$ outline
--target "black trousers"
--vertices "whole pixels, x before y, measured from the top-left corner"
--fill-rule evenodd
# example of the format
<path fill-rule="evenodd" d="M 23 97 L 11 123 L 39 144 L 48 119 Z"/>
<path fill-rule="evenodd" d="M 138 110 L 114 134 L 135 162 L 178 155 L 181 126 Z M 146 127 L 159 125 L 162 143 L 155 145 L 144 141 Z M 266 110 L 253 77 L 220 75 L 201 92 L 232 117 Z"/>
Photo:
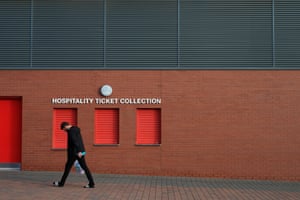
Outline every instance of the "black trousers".
<path fill-rule="evenodd" d="M 64 173 L 59 184 L 64 185 L 67 178 L 73 165 L 77 159 L 81 167 L 85 172 L 87 178 L 89 182 L 89 185 L 93 186 L 94 185 L 95 185 L 93 178 L 89 169 L 87 165 L 85 160 L 85 156 L 83 156 L 80 158 L 77 156 L 70 156 L 67 161 L 65 165 L 65 168 Z"/>

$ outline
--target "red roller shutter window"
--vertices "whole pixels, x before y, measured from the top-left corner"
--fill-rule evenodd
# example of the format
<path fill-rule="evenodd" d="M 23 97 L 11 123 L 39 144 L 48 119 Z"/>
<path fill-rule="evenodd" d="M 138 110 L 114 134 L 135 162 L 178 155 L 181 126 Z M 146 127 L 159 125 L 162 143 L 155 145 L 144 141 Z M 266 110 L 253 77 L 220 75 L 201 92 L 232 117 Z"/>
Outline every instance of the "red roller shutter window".
<path fill-rule="evenodd" d="M 95 128 L 94 143 L 97 144 L 119 144 L 119 110 L 117 109 L 96 109 L 95 112 Z"/>
<path fill-rule="evenodd" d="M 61 122 L 65 121 L 70 123 L 72 125 L 77 125 L 77 110 L 75 109 L 54 109 L 53 112 L 53 132 L 52 143 L 52 147 L 56 149 L 66 149 L 67 147 L 67 135 L 64 131 L 60 130 L 60 126 Z"/>
<path fill-rule="evenodd" d="M 159 109 L 137 109 L 137 127 L 136 144 L 160 144 L 161 142 L 161 110 Z"/>

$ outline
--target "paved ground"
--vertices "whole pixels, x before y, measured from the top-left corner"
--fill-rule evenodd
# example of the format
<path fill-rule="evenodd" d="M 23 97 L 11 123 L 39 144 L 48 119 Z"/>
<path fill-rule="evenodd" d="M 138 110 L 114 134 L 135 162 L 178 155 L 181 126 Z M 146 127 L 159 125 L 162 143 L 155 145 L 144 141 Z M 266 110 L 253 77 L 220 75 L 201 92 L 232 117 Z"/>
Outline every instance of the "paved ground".
<path fill-rule="evenodd" d="M 68 180 L 63 188 L 56 188 L 52 186 L 52 181 L 60 178 L 63 172 L 54 172 L 0 171 L 0 200 L 38 200 L 51 199 L 74 200 L 83 199 L 106 200 L 150 200 L 154 199 L 169 200 L 195 200 L 193 199 L 202 200 L 300 200 L 300 182 L 266 181 L 244 180 L 218 179 L 193 178 L 183 177 L 169 177 L 147 176 L 119 175 L 108 175 L 94 174 L 94 178 L 96 183 L 96 188 L 92 189 L 85 189 L 81 187 L 86 184 L 86 179 L 84 175 L 77 174 L 73 172 L 69 176 Z"/>

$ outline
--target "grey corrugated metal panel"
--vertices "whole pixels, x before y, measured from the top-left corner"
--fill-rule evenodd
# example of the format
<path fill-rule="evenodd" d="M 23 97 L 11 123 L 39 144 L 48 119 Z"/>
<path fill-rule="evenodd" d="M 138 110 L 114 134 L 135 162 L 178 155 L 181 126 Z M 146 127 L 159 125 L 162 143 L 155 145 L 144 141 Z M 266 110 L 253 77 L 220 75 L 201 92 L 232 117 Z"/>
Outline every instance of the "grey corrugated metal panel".
<path fill-rule="evenodd" d="M 276 66 L 279 67 L 300 67 L 300 0 L 275 0 L 275 30 L 276 35 L 275 39 L 276 43 L 276 52 L 275 50 Z"/>
<path fill-rule="evenodd" d="M 95 67 L 96 68 L 103 67 L 103 8 L 103 0 L 84 1 L 82 0 L 77 1 L 67 0 L 62 1 L 60 0 L 35 0 L 34 3 L 33 34 L 33 67 L 40 68 L 50 68 L 48 67 L 58 68 L 62 67 L 67 68 L 82 68 L 86 67 L 91 68 Z"/>
<path fill-rule="evenodd" d="M 133 68 L 154 67 L 170 67 L 177 66 L 177 0 L 163 0 L 159 1 L 151 0 L 130 0 L 126 1 L 114 0 L 109 0 L 107 3 L 107 30 L 106 53 L 106 66 L 111 68 L 123 66 L 124 68 L 129 67 Z"/>
<path fill-rule="evenodd" d="M 30 0 L 1 0 L 0 3 L 0 68 L 6 67 L 11 68 L 30 67 L 30 19 L 31 7 Z"/>
<path fill-rule="evenodd" d="M 195 1 L 189 0 L 181 0 L 181 21 L 180 46 L 181 58 L 181 67 L 254 67 L 252 66 L 272 67 L 272 0 L 199 0 Z"/>

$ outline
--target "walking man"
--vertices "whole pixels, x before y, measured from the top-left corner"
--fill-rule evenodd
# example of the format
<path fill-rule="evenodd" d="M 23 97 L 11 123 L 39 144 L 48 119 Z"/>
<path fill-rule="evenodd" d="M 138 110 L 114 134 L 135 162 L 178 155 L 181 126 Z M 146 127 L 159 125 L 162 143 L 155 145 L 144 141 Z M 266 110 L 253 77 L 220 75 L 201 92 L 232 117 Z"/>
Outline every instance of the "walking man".
<path fill-rule="evenodd" d="M 95 184 L 92 176 L 86 163 L 85 158 L 85 154 L 86 154 L 83 142 L 80 131 L 80 128 L 71 125 L 67 122 L 62 122 L 61 125 L 60 129 L 66 131 L 68 135 L 67 140 L 67 161 L 65 165 L 65 168 L 64 173 L 60 181 L 57 181 L 53 182 L 53 186 L 58 187 L 63 187 L 72 167 L 76 159 L 79 163 L 83 170 L 84 170 L 89 182 L 84 188 L 94 188 Z"/>

